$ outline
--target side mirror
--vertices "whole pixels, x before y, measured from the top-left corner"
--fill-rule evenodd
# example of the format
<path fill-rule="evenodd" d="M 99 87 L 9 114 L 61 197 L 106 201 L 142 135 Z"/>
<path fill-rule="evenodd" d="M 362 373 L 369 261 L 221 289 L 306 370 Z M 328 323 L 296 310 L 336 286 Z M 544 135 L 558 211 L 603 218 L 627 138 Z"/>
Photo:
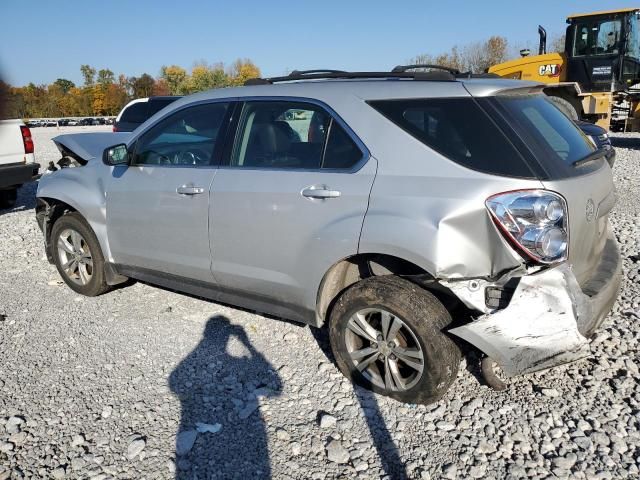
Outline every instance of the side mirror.
<path fill-rule="evenodd" d="M 108 148 L 104 150 L 103 157 L 103 163 L 110 166 L 127 165 L 129 162 L 129 156 L 126 144 L 119 144 Z"/>

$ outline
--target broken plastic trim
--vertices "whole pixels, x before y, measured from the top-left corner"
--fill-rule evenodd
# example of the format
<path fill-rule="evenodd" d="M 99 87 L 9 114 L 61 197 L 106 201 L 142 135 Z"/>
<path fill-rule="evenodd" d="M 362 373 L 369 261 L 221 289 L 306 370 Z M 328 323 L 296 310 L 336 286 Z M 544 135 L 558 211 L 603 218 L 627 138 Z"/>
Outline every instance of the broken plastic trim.
<path fill-rule="evenodd" d="M 508 376 L 527 373 L 574 361 L 590 354 L 589 341 L 577 330 L 580 319 L 592 317 L 592 309 L 588 298 L 582 291 L 568 264 L 564 263 L 554 268 L 548 269 L 536 274 L 526 275 L 521 278 L 508 307 L 493 313 L 483 315 L 474 321 L 448 331 L 472 344 L 494 360 Z"/>

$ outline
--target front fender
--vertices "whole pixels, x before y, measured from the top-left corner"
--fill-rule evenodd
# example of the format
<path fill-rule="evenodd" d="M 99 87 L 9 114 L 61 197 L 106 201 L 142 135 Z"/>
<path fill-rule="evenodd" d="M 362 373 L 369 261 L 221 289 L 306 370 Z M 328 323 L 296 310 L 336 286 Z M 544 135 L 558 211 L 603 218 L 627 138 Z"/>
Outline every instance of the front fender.
<path fill-rule="evenodd" d="M 39 183 L 36 197 L 45 200 L 53 200 L 65 203 L 78 212 L 88 223 L 96 235 L 104 257 L 109 263 L 113 261 L 108 241 L 106 225 L 106 195 L 103 181 L 97 174 L 93 165 L 89 164 L 84 167 L 66 168 L 42 177 Z"/>

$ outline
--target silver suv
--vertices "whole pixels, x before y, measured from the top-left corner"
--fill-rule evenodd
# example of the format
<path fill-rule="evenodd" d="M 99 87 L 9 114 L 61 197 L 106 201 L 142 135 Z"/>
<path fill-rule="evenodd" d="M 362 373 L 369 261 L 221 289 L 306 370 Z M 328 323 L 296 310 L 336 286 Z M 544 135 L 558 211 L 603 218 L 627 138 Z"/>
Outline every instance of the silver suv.
<path fill-rule="evenodd" d="M 47 255 L 71 290 L 91 297 L 131 278 L 328 329 L 338 368 L 353 381 L 404 402 L 429 403 L 441 397 L 456 378 L 462 349 L 475 347 L 499 365 L 507 376 L 540 370 L 584 357 L 589 354 L 589 339 L 611 309 L 620 285 L 620 258 L 607 216 L 615 203 L 611 169 L 600 150 L 543 95 L 539 84 L 491 78 L 472 78 L 444 70 L 418 71 L 400 67 L 391 72 L 298 71 L 287 77 L 253 80 L 249 86 L 208 91 L 182 98 L 157 113 L 132 133 L 90 133 L 58 136 L 54 140 L 63 155 L 62 168 L 43 177 L 38 188 L 37 218 L 44 234 Z"/>

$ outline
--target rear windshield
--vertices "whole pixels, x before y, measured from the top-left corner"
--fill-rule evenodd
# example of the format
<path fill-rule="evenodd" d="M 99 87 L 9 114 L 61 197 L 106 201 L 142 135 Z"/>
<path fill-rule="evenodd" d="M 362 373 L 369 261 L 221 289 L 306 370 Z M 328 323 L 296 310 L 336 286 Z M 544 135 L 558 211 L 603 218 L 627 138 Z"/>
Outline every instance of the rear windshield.
<path fill-rule="evenodd" d="M 141 124 L 145 122 L 149 118 L 169 104 L 176 100 L 172 99 L 164 99 L 162 100 L 156 100 L 145 102 L 139 102 L 133 104 L 124 110 L 120 119 L 120 122 L 134 123 Z"/>
<path fill-rule="evenodd" d="M 401 128 L 429 147 L 455 162 L 471 169 L 491 174 L 523 178 L 535 178 L 536 176 L 526 162 L 497 126 L 472 97 L 461 98 L 410 99 L 396 100 L 370 101 L 370 105 Z"/>
<path fill-rule="evenodd" d="M 496 101 L 500 106 L 509 124 L 535 152 L 537 158 L 546 158 L 570 165 L 592 153 L 596 149 L 587 136 L 544 95 L 518 95 L 508 96 L 496 96 Z"/>

